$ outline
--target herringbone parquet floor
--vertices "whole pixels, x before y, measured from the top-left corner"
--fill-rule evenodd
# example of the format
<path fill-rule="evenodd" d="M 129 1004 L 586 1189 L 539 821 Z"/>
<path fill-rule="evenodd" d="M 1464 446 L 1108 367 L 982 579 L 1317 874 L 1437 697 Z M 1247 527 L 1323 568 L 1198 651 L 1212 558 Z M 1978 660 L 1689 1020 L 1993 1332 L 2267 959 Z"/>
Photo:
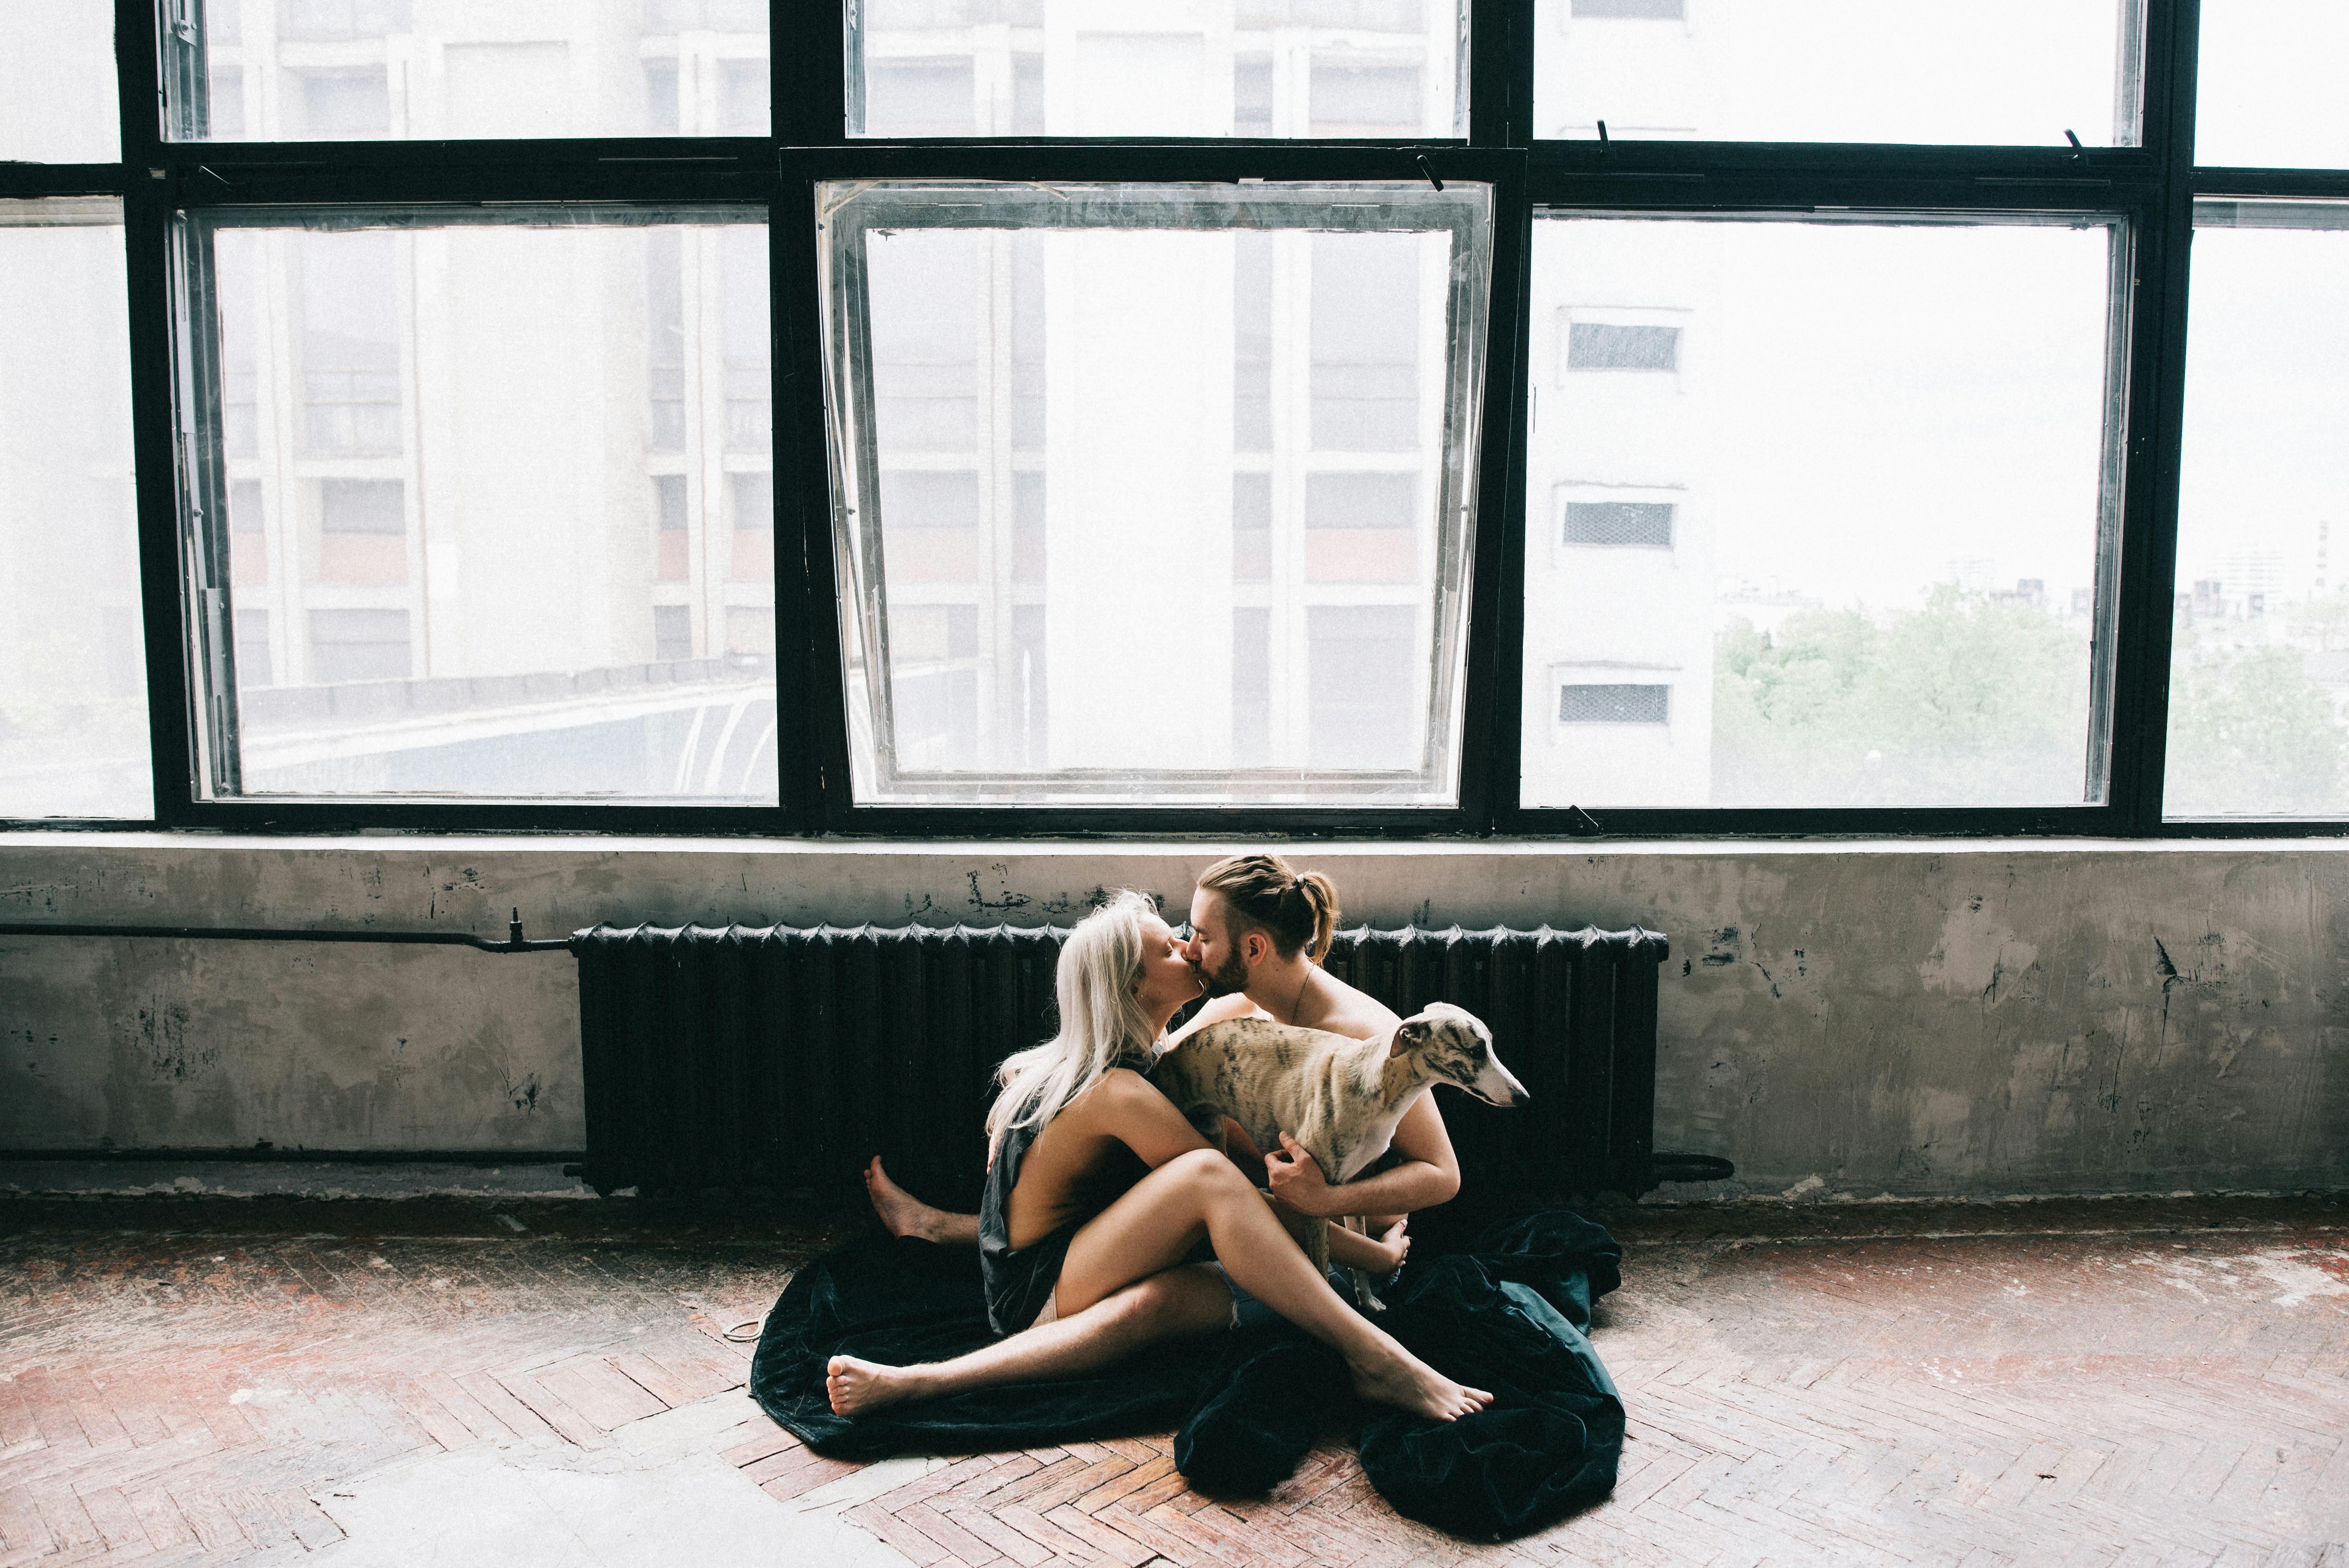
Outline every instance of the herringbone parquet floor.
<path fill-rule="evenodd" d="M 1292 1564 L 1914 1563 L 2349 1564 L 2349 1204 L 2316 1200 L 1634 1211 L 1610 1216 L 1630 1255 L 1593 1336 L 1624 1392 L 1632 1433 L 1613 1499 L 1534 1538 L 1498 1545 L 1458 1542 L 1398 1518 L 1369 1488 L 1337 1433 L 1271 1498 L 1211 1501 L 1185 1489 L 1162 1437 L 860 1469 L 816 1458 L 740 1398 L 748 1354 L 721 1330 L 764 1309 L 794 1264 L 825 1238 L 744 1222 L 683 1223 L 612 1205 L 0 1200 L 0 1564 L 336 1560 L 355 1479 L 421 1456 L 492 1447 L 607 1470 L 636 1434 L 689 1416 L 703 1445 L 796 1510 L 833 1497 L 840 1520 L 923 1568 L 1071 1563 Z"/>

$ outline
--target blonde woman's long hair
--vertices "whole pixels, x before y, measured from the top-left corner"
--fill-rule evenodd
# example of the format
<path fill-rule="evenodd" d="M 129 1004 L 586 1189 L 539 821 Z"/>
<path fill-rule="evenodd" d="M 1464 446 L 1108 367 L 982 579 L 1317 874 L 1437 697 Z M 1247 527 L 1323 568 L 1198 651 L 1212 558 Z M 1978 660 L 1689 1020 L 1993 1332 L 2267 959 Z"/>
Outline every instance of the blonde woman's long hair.
<path fill-rule="evenodd" d="M 991 1150 L 1009 1129 L 1043 1125 L 1123 1060 L 1146 1058 L 1158 1029 L 1133 994 L 1143 960 L 1143 918 L 1157 912 L 1146 894 L 1126 889 L 1079 922 L 1061 949 L 1054 975 L 1060 1031 L 1050 1040 L 1006 1057 L 997 1071 L 999 1092 L 987 1119 Z"/>

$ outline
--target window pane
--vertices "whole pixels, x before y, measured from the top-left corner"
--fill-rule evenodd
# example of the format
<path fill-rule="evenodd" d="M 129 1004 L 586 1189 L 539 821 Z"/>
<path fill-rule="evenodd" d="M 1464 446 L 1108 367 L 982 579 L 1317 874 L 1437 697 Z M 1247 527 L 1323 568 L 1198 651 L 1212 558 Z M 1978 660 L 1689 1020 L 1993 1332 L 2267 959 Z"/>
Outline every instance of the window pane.
<path fill-rule="evenodd" d="M 1589 139 L 1602 119 L 1614 139 L 2064 145 L 2066 129 L 2089 146 L 2137 144 L 2142 0 L 1971 0 L 1966 5 L 1911 5 L 1864 0 L 1536 0 L 1536 136 Z M 2304 102 L 2331 102 L 2331 90 Z"/>
<path fill-rule="evenodd" d="M 626 213 L 575 210 L 463 219 L 371 213 L 191 229 L 190 242 L 216 307 L 221 418 L 208 430 L 227 523 L 220 547 L 232 615 L 204 634 L 232 644 L 233 727 L 212 736 L 214 793 L 261 797 L 673 799 L 767 804 L 776 801 L 771 454 L 768 439 L 765 228 L 750 213 Z M 209 516 L 207 472 L 191 500 Z"/>
<path fill-rule="evenodd" d="M 121 158 L 112 6 L 101 4 L 45 0 L 8 6 L 5 15 L 5 46 L 0 47 L 0 160 L 43 162 L 110 162 Z"/>
<path fill-rule="evenodd" d="M 843 525 L 839 546 L 855 799 L 862 803 L 1225 801 L 1443 804 L 1455 799 L 1468 505 L 1490 233 L 1486 187 L 1365 186 L 826 186 L 826 273 Z"/>
<path fill-rule="evenodd" d="M 2116 517 L 2108 315 L 2116 229 L 2101 222 L 1857 222 L 1599 218 L 1553 213 L 1536 223 L 1531 292 L 1536 369 L 1529 447 L 1522 799 L 1538 807 L 1792 807 L 2062 804 L 2087 799 L 2101 526 Z"/>
<path fill-rule="evenodd" d="M 2349 73 L 2349 11 L 2336 0 L 2210 0 L 2201 9 L 2196 129 L 2196 160 L 2207 166 L 2349 167 L 2349 107 L 2344 107 L 2341 85 Z"/>
<path fill-rule="evenodd" d="M 2335 544 L 2349 551 L 2349 451 L 2339 438 L 2343 409 L 2349 407 L 2349 204 L 2199 203 L 2193 256 L 2165 804 L 2171 817 L 2349 815 L 2349 562 L 2335 561 Z"/>
<path fill-rule="evenodd" d="M 1464 137 L 1466 0 L 1133 0 L 1116 5 L 1068 5 L 1040 0 L 869 0 L 850 9 L 852 45 L 850 133 L 880 137 L 1154 136 L 1418 139 Z"/>
<path fill-rule="evenodd" d="M 0 817 L 151 817 L 152 805 L 133 483 L 124 241 L 118 203 L 98 201 L 0 201 Z"/>
<path fill-rule="evenodd" d="M 261 140 L 770 134 L 768 0 L 611 0 L 596 5 L 440 5 L 406 0 L 173 0 L 191 13 L 188 27 L 165 29 L 177 94 L 169 106 L 172 134 L 183 139 Z"/>

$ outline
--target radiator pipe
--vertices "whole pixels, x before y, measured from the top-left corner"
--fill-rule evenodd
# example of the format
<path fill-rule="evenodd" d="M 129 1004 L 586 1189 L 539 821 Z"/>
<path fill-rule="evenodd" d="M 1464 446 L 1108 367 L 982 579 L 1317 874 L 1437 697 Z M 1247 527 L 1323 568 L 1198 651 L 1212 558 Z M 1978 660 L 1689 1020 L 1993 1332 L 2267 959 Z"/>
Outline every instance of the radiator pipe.
<path fill-rule="evenodd" d="M 500 942 L 469 933 L 440 932 L 346 931 L 260 927 L 224 928 L 163 925 L 108 925 L 16 923 L 0 923 L 0 937 L 30 936 L 65 936 L 160 939 L 211 939 L 238 941 L 342 943 L 457 945 L 496 954 L 568 951 L 569 939 L 525 939 L 517 907 L 510 919 L 508 939 Z"/>

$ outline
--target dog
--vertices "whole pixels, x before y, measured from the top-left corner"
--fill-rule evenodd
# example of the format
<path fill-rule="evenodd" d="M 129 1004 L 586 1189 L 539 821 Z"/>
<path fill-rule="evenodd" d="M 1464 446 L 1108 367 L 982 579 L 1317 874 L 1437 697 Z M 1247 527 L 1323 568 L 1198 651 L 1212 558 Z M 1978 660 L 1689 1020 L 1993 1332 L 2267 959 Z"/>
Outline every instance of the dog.
<path fill-rule="evenodd" d="M 1261 1151 L 1278 1150 L 1282 1130 L 1309 1152 L 1332 1185 L 1352 1179 L 1385 1152 L 1404 1113 L 1438 1082 L 1450 1082 L 1495 1107 L 1522 1106 L 1531 1097 L 1495 1054 L 1490 1030 L 1460 1006 L 1435 1002 L 1384 1036 L 1367 1040 L 1258 1019 L 1235 1019 L 1205 1028 L 1157 1060 L 1150 1078 L 1214 1145 L 1223 1149 L 1226 1117 L 1237 1123 Z M 1316 1267 L 1326 1271 L 1330 1258 L 1325 1222 L 1282 1210 L 1283 1220 Z M 1357 1299 L 1374 1311 L 1381 1306 L 1361 1271 L 1354 1271 Z"/>

